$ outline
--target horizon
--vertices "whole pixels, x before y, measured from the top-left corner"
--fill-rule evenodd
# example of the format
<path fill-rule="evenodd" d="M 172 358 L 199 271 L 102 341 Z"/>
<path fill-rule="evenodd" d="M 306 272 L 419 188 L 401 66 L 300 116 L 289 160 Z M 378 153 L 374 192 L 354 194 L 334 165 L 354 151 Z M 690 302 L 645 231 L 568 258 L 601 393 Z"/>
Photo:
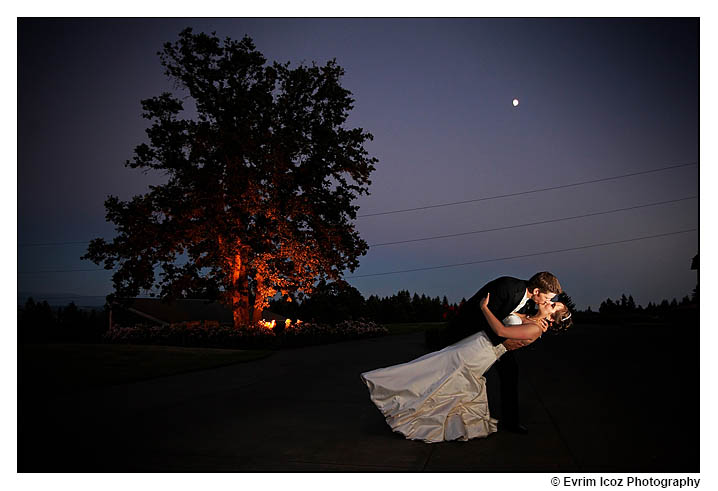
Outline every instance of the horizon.
<path fill-rule="evenodd" d="M 80 308 L 101 308 L 107 304 L 105 295 L 73 295 L 66 292 L 57 294 L 32 292 L 18 292 L 18 307 L 23 307 L 31 297 L 36 303 L 46 301 L 52 307 L 62 307 L 73 303 Z M 406 290 L 412 298 L 416 295 L 420 297 L 424 296 L 432 300 L 437 298 L 442 300 L 446 297 L 450 305 L 457 305 L 471 297 L 461 299 L 452 302 L 446 295 L 438 295 L 430 296 L 424 293 L 404 289 L 398 291 L 391 295 L 364 295 L 359 292 L 366 302 L 372 296 L 384 299 L 393 297 Z M 659 305 L 665 302 L 671 303 L 675 300 L 678 304 L 688 297 L 689 301 L 692 297 L 692 293 L 679 297 L 665 298 L 643 304 L 635 302 L 637 308 L 645 309 L 650 304 Z M 608 300 L 619 301 L 624 294 L 628 298 L 633 298 L 632 294 L 624 292 L 619 295 L 606 297 L 597 306 L 589 305 L 583 308 L 577 307 L 577 311 L 584 312 L 588 310 L 598 312 L 600 304 Z M 208 300 L 205 298 L 191 297 L 178 300 Z M 147 295 L 132 298 L 149 298 L 161 300 L 159 296 L 151 297 Z M 83 301 L 87 303 L 78 303 L 74 300 Z M 300 305 L 302 300 L 295 299 Z M 574 299 L 569 295 L 574 303 Z M 219 303 L 219 300 L 214 300 Z"/>

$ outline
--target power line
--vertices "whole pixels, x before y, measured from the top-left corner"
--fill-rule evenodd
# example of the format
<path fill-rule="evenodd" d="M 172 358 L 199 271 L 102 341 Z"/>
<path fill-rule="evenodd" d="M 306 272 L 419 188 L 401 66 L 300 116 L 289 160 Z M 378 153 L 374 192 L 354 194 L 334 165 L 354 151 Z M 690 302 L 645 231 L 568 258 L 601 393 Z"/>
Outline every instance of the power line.
<path fill-rule="evenodd" d="M 543 224 L 601 215 L 614 213 L 636 209 L 690 200 L 698 198 L 698 195 L 689 197 L 652 203 L 617 209 L 580 215 L 540 221 L 508 226 L 485 229 L 474 231 L 443 235 L 397 241 L 372 244 L 368 247 L 376 247 L 423 241 L 463 236 L 488 232 L 493 231 L 497 231 Z"/>
<path fill-rule="evenodd" d="M 451 206 L 489 200 L 523 195 L 564 188 L 573 187 L 586 184 L 606 181 L 646 174 L 658 172 L 671 169 L 697 165 L 699 162 L 691 162 L 650 170 L 637 172 L 604 178 L 551 187 L 487 197 L 461 201 L 397 210 L 360 215 L 356 218 L 360 218 L 401 213 L 441 207 Z M 19 243 L 17 247 L 65 246 L 66 245 L 82 245 L 89 244 L 91 241 L 69 241 L 67 242 L 24 243 Z M 377 244 L 377 246 L 386 244 Z"/>
<path fill-rule="evenodd" d="M 18 294 L 18 297 L 23 298 L 30 298 L 50 301 L 55 300 L 70 300 L 74 299 L 81 300 L 92 298 L 104 298 L 108 295 L 85 295 L 63 296 L 46 296 L 41 294 L 37 295 L 29 294 L 31 295 L 21 294 L 23 295 Z"/>
<path fill-rule="evenodd" d="M 47 246 L 53 246 L 76 245 L 84 245 L 89 244 L 90 241 L 77 241 L 73 242 L 59 242 L 37 243 L 19 243 L 17 247 L 26 247 Z"/>
<path fill-rule="evenodd" d="M 80 269 L 58 270 L 49 270 L 27 271 L 18 271 L 18 274 L 25 274 L 46 273 L 58 273 L 77 272 L 81 272 L 104 271 L 115 271 L 113 270 L 109 270 L 101 268 L 95 269 Z"/>
<path fill-rule="evenodd" d="M 452 206 L 496 199 L 523 195 L 578 186 L 588 184 L 601 182 L 640 175 L 696 165 L 699 162 L 691 162 L 689 163 L 679 164 L 651 170 L 637 172 L 615 176 L 604 178 L 578 182 L 574 183 L 513 193 L 453 202 L 389 211 L 361 215 L 357 215 L 357 218 L 361 218 L 392 214 L 402 213 L 442 207 Z"/>
<path fill-rule="evenodd" d="M 507 260 L 548 254 L 552 253 L 563 252 L 578 250 L 636 241 L 679 234 L 696 231 L 699 230 L 696 228 L 684 230 L 623 240 L 588 245 L 570 248 L 554 250 L 528 254 L 498 258 L 445 265 L 404 270 L 351 276 L 346 278 L 348 280 L 358 278 L 413 272 L 462 266 Z"/>
<path fill-rule="evenodd" d="M 690 232 L 699 230 L 696 228 L 679 231 L 641 237 L 617 241 L 594 244 L 570 248 L 547 251 L 535 253 L 484 260 L 475 261 L 438 266 L 412 269 L 352 276 L 346 278 L 349 279 L 412 272 L 453 267 L 476 264 L 528 257 L 553 253 L 570 251 L 623 243 L 674 235 Z M 51 270 L 29 271 L 19 271 L 18 274 L 53 273 L 80 272 L 105 271 L 114 271 L 105 269 L 78 269 L 74 270 Z"/>

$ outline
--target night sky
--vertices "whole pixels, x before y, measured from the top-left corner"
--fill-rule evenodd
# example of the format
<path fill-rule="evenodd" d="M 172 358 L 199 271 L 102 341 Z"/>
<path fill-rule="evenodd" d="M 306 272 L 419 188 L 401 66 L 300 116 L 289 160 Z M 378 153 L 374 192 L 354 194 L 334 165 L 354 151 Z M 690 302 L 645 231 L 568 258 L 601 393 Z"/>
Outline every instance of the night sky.
<path fill-rule="evenodd" d="M 18 23 L 18 293 L 103 296 L 112 291 L 110 271 L 68 271 L 100 268 L 80 259 L 90 238 L 115 236 L 113 225 L 106 222 L 103 202 L 110 193 L 125 200 L 164 180 L 161 176 L 123 167 L 136 145 L 146 140 L 139 101 L 172 89 L 155 54 L 185 27 L 238 39 L 247 33 L 269 61 L 323 64 L 334 57 L 346 72 L 343 83 L 357 101 L 347 125 L 363 127 L 375 137 L 365 148 L 380 161 L 372 177 L 371 196 L 360 198 L 360 215 L 510 194 L 699 162 L 699 74 L 698 19 L 21 19 Z M 456 300 L 469 297 L 490 279 L 504 274 L 526 278 L 543 269 L 555 273 L 578 307 L 597 309 L 602 300 L 631 294 L 639 305 L 692 294 L 697 274 L 689 268 L 698 248 L 698 230 L 623 243 L 565 251 L 585 246 L 698 229 L 698 164 L 652 173 L 541 192 L 410 212 L 361 217 L 356 221 L 363 239 L 373 244 L 511 226 L 682 199 L 690 199 L 614 213 L 463 236 L 371 248 L 348 281 L 365 295 L 390 295 L 401 289 Z M 355 276 L 481 261 L 475 264 L 377 276 Z M 558 250 L 564 251 L 505 260 L 491 260 Z"/>

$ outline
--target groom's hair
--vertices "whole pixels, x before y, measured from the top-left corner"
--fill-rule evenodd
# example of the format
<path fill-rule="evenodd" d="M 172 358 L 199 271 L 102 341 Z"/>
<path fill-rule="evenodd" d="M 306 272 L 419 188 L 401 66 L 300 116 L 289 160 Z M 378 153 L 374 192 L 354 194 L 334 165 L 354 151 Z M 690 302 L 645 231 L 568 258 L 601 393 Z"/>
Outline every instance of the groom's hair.
<path fill-rule="evenodd" d="M 557 294 L 562 293 L 562 288 L 557 278 L 552 274 L 548 272 L 539 272 L 532 276 L 528 281 L 528 287 L 531 292 L 534 288 L 538 288 L 540 292 L 545 293 L 551 292 Z"/>

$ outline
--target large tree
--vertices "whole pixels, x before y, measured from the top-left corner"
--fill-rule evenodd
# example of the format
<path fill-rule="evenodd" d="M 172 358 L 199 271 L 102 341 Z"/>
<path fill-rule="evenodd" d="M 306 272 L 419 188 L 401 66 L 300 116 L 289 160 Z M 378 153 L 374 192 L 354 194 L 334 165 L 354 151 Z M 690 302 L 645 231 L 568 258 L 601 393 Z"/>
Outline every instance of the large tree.
<path fill-rule="evenodd" d="M 250 324 L 276 293 L 310 293 L 317 280 L 339 280 L 346 268 L 353 272 L 368 247 L 353 226 L 358 206 L 352 203 L 360 194 L 368 194 L 369 177 L 377 160 L 369 156 L 363 144 L 373 136 L 361 128 L 347 128 L 345 123 L 355 100 L 339 82 L 344 70 L 333 59 L 323 66 L 268 63 L 248 36 L 239 41 L 187 30 L 158 53 L 167 75 L 175 82 L 176 95 L 168 92 L 142 101 L 143 117 L 153 122 L 147 130 L 148 142 L 138 145 L 126 167 L 164 171 L 169 179 L 165 185 L 149 186 L 149 192 L 124 202 L 112 195 L 106 200 L 107 220 L 115 224 L 117 235 L 110 243 L 100 238 L 92 240 L 83 258 L 117 271 L 113 274 L 114 297 L 137 296 L 141 290 L 158 290 L 161 297 L 169 300 L 202 294 L 232 307 L 235 326 Z M 194 104 L 185 109 L 187 98 Z"/>

